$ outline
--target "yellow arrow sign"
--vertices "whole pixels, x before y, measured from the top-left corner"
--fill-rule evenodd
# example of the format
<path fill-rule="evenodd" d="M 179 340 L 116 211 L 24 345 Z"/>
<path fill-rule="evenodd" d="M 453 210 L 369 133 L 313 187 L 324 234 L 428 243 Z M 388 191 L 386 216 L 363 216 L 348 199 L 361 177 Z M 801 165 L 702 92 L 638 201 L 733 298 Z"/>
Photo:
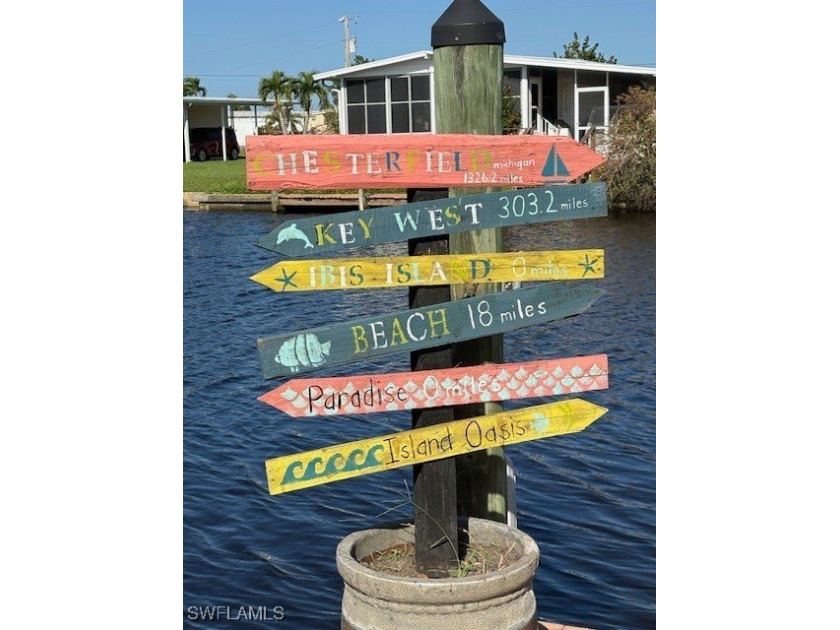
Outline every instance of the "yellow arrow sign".
<path fill-rule="evenodd" d="M 270 494 L 278 494 L 401 467 L 445 458 L 481 450 L 581 431 L 609 410 L 580 399 L 563 401 L 506 412 L 455 421 L 272 459 L 265 462 Z"/>
<path fill-rule="evenodd" d="M 390 257 L 284 261 L 253 275 L 251 279 L 279 292 L 296 291 L 382 288 L 427 285 L 570 280 L 604 278 L 604 249 L 468 254 L 441 256 Z"/>

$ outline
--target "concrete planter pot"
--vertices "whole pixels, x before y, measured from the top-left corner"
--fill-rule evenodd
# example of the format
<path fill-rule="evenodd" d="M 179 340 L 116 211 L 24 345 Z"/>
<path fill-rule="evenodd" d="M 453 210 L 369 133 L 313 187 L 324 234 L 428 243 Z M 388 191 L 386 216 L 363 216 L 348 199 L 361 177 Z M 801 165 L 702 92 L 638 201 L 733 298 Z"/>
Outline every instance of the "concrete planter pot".
<path fill-rule="evenodd" d="M 343 539 L 337 549 L 337 566 L 345 584 L 342 606 L 342 630 L 451 630 L 455 628 L 468 628 L 472 630 L 534 630 L 538 629 L 535 597 L 531 586 L 539 561 L 539 550 L 532 537 L 507 525 L 481 519 L 469 518 L 468 525 L 470 540 L 481 544 L 508 547 L 513 543 L 522 556 L 516 562 L 497 571 L 478 576 L 462 578 L 432 579 L 405 578 L 371 570 L 358 563 L 359 559 L 400 544 L 414 543 L 414 525 L 404 524 L 355 532 Z"/>

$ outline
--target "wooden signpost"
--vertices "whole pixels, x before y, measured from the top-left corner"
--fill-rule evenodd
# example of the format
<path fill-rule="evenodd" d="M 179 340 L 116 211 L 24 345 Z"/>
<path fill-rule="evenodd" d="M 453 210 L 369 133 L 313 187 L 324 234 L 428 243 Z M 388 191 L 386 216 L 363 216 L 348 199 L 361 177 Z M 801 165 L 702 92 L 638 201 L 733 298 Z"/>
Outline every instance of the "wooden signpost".
<path fill-rule="evenodd" d="M 362 213 L 355 211 L 315 217 L 301 217 L 283 223 L 258 242 L 259 246 L 289 257 L 315 256 L 327 252 L 343 251 L 365 246 L 435 236 L 444 236 L 482 229 L 551 222 L 561 220 L 603 217 L 607 215 L 606 186 L 605 182 L 496 192 L 422 201 L 395 207 L 369 209 Z"/>
<path fill-rule="evenodd" d="M 343 188 L 368 189 L 393 188 L 538 186 L 553 183 L 568 183 L 606 162 L 602 156 L 569 137 L 549 136 L 447 134 L 423 135 L 311 135 L 246 136 L 246 162 L 247 182 L 249 190 L 269 190 Z"/>
<path fill-rule="evenodd" d="M 477 0 L 473 2 L 453 2 L 432 27 L 435 117 L 438 132 L 501 135 L 503 131 L 504 27 L 500 20 Z M 512 524 L 507 502 L 513 490 L 508 479 L 509 464 L 502 448 L 497 447 L 455 459 L 457 486 L 457 510 L 460 514 Z M 503 335 L 493 335 L 453 344 L 453 365 L 474 365 L 487 362 L 504 363 Z M 450 254 L 504 252 L 503 229 L 489 225 L 481 229 L 450 235 L 449 240 Z M 499 292 L 503 285 L 490 283 L 478 285 L 451 285 L 451 300 Z M 502 409 L 500 404 L 493 402 L 453 408 L 456 419 L 499 413 Z M 443 563 L 443 552 L 435 550 L 424 553 L 424 564 Z M 556 152 L 550 151 L 544 165 L 544 172 L 557 172 Z M 474 191 L 457 185 L 449 188 L 449 196 L 456 198 Z M 452 513 L 434 512 L 434 520 L 453 521 Z M 475 192 L 492 193 L 492 183 L 486 183 L 487 188 Z M 421 522 L 418 526 L 418 542 L 422 539 Z M 427 535 L 435 532 L 426 522 Z"/>
<path fill-rule="evenodd" d="M 502 253 L 502 227 L 607 216 L 606 184 L 569 185 L 605 161 L 604 157 L 566 136 L 501 135 L 504 25 L 479 0 L 455 0 L 433 27 L 435 120 L 439 134 L 249 136 L 246 141 L 247 186 L 252 190 L 409 188 L 409 203 L 405 206 L 286 221 L 257 243 L 288 258 L 311 259 L 279 263 L 251 278 L 279 292 L 409 286 L 409 309 L 313 329 L 268 336 L 257 340 L 264 378 L 285 377 L 397 352 L 410 352 L 412 373 L 291 381 L 259 398 L 297 417 L 411 409 L 413 430 L 268 460 L 266 468 L 271 495 L 413 464 L 417 570 L 429 577 L 444 577 L 451 559 L 439 538 L 458 539 L 456 513 L 504 521 L 506 486 L 503 446 L 582 430 L 608 410 L 584 401 L 572 400 L 507 412 L 494 412 L 500 400 L 607 388 L 606 355 L 505 365 L 501 349 L 503 332 L 578 315 L 604 293 L 588 284 L 557 281 L 604 277 L 603 250 Z M 325 253 L 407 240 L 409 257 L 311 260 Z M 502 282 L 549 280 L 536 286 L 498 294 Z M 494 188 L 540 187 L 521 190 L 490 191 Z M 588 366 L 568 363 L 585 360 Z"/>
<path fill-rule="evenodd" d="M 456 498 L 457 494 L 455 458 L 447 458 L 432 462 L 418 463 L 412 466 L 413 496 L 415 519 L 415 547 L 432 551 L 417 556 L 416 570 L 432 578 L 444 576 L 443 546 L 434 544 L 443 536 L 450 541 L 458 539 L 457 518 L 439 518 L 440 514 L 453 515 L 457 513 Z M 413 372 L 453 366 L 453 344 L 448 343 L 440 346 L 410 351 L 410 367 Z M 445 285 L 433 286 L 417 286 L 409 288 L 409 309 L 419 309 L 449 302 L 449 287 Z M 420 408 L 411 410 L 411 428 L 415 430 L 455 420 L 454 407 Z M 448 238 L 444 236 L 408 239 L 408 252 L 410 256 L 446 256 L 449 252 Z M 420 201 L 446 197 L 443 190 L 407 190 L 408 201 Z M 431 540 L 436 523 L 440 524 L 436 527 L 438 538 Z"/>
<path fill-rule="evenodd" d="M 386 288 L 417 286 L 484 283 L 595 279 L 604 277 L 604 250 L 570 250 L 566 251 L 541 251 L 460 255 L 437 255 L 402 257 L 328 259 L 280 262 L 254 275 L 250 279 L 278 292 Z"/>
<path fill-rule="evenodd" d="M 608 385 L 608 360 L 606 354 L 570 358 L 542 360 L 520 363 L 496 364 L 399 373 L 310 379 L 295 379 L 257 398 L 293 417 L 311 417 L 407 410 L 565 394 L 606 389 Z"/>
<path fill-rule="evenodd" d="M 384 436 L 337 445 L 317 450 L 267 460 L 266 465 L 269 493 L 274 495 L 414 464 L 442 459 L 490 448 L 579 432 L 606 413 L 607 409 L 580 399 L 573 399 L 518 410 L 439 424 Z"/>
<path fill-rule="evenodd" d="M 292 375 L 393 353 L 424 349 L 491 334 L 498 334 L 579 314 L 594 303 L 604 292 L 591 286 L 560 282 L 552 282 L 524 289 L 432 305 L 313 329 L 265 337 L 258 340 L 263 375 L 267 379 Z"/>

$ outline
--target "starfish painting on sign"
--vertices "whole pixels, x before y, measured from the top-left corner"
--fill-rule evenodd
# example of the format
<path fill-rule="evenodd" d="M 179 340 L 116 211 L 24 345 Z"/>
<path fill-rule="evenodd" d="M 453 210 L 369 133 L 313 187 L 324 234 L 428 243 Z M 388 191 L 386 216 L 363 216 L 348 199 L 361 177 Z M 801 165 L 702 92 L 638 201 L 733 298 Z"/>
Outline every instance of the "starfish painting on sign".
<path fill-rule="evenodd" d="M 605 252 L 601 249 L 494 252 L 378 257 L 345 257 L 351 249 L 489 229 L 608 216 L 605 183 L 571 184 L 605 159 L 569 138 L 456 135 L 425 137 L 248 137 L 248 189 L 333 188 L 534 186 L 414 202 L 399 206 L 292 219 L 280 223 L 256 244 L 284 257 L 250 278 L 279 293 L 437 286 L 476 286 L 489 283 L 536 283 L 528 287 L 448 301 L 357 318 L 315 328 L 265 335 L 257 341 L 264 379 L 293 378 L 258 399 L 296 418 L 401 411 L 562 395 L 607 389 L 609 369 L 606 355 L 454 367 L 398 373 L 297 379 L 298 375 L 396 353 L 408 353 L 572 318 L 590 307 L 604 293 L 589 281 L 605 277 Z M 608 411 L 603 407 L 575 399 L 441 424 L 265 461 L 271 495 L 490 448 L 578 432 Z"/>
<path fill-rule="evenodd" d="M 278 292 L 320 290 L 387 288 L 456 284 L 595 279 L 604 278 L 604 251 L 599 249 L 590 250 L 550 251 L 372 258 L 354 258 L 282 261 L 254 275 L 251 279 Z"/>

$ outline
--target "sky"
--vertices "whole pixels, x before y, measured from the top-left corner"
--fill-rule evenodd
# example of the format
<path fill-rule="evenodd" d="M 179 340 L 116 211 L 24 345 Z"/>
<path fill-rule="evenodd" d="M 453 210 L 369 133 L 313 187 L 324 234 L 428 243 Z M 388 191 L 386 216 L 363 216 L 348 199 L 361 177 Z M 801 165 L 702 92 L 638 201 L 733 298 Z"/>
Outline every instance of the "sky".
<path fill-rule="evenodd" d="M 304 70 L 326 71 L 344 67 L 344 25 L 337 20 L 346 14 L 351 17 L 350 32 L 357 39 L 356 52 L 370 59 L 382 59 L 421 50 L 430 50 L 431 27 L 450 4 L 450 0 L 429 0 L 421 2 L 370 0 L 352 0 L 345 2 L 307 2 L 283 0 L 254 0 L 246 5 L 217 0 L 183 0 L 183 72 L 185 76 L 198 76 L 210 96 L 257 97 L 258 80 L 276 70 L 295 75 Z M 506 33 L 505 53 L 540 56 L 563 55 L 563 45 L 571 41 L 576 31 L 581 40 L 589 34 L 591 43 L 600 43 L 598 51 L 618 58 L 619 64 L 656 66 L 656 0 L 487 0 L 484 4 L 504 22 Z"/>

